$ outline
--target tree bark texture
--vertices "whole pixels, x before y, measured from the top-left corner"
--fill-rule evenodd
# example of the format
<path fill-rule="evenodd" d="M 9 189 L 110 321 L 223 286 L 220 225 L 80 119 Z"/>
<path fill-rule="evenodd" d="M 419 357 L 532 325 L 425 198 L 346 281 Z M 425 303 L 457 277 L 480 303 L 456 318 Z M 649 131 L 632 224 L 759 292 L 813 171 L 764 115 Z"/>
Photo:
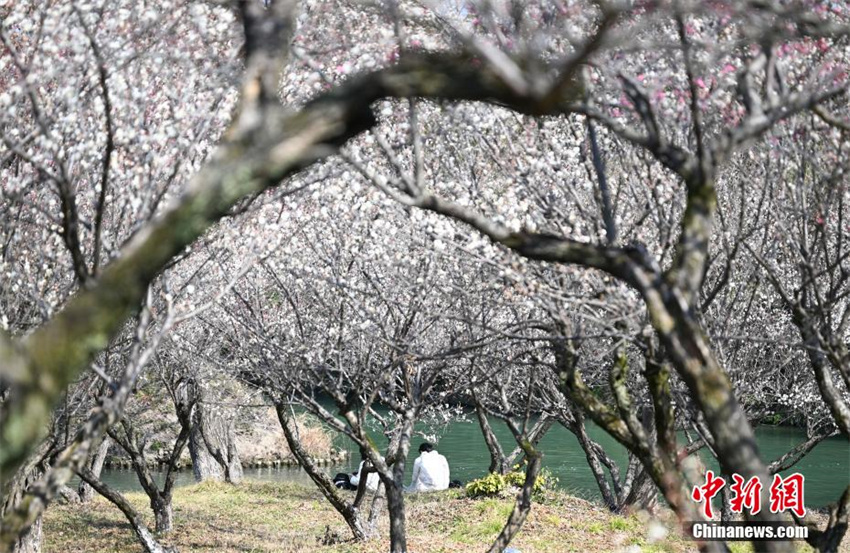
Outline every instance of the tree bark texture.
<path fill-rule="evenodd" d="M 95 452 L 90 458 L 88 464 L 88 468 L 95 477 L 100 478 L 101 473 L 111 444 L 111 439 L 107 436 L 105 436 Z M 95 491 L 85 481 L 81 481 L 78 490 L 79 499 L 83 503 L 88 503 L 93 498 Z"/>

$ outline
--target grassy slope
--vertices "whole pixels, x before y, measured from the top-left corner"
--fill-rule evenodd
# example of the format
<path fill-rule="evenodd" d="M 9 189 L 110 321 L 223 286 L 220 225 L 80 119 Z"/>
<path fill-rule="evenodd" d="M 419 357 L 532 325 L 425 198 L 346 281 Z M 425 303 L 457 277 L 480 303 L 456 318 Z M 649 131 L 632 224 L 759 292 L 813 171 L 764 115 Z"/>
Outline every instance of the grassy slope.
<path fill-rule="evenodd" d="M 178 489 L 175 493 L 175 531 L 162 542 L 178 546 L 183 553 L 190 551 L 244 552 L 375 553 L 388 551 L 387 518 L 382 519 L 382 538 L 363 544 L 352 544 L 343 521 L 314 489 L 292 484 L 247 482 L 237 487 L 220 484 L 203 484 Z M 512 545 L 524 553 L 605 552 L 609 551 L 678 552 L 694 550 L 693 544 L 678 537 L 675 531 L 662 541 L 649 544 L 647 524 L 637 516 L 619 517 L 589 502 L 554 492 L 542 503 L 536 504 L 520 535 Z M 410 551 L 439 553 L 483 551 L 497 535 L 512 507 L 511 500 L 469 500 L 451 491 L 407 496 L 408 543 Z M 142 552 L 120 512 L 100 497 L 87 507 L 56 505 L 47 510 L 44 525 L 44 550 L 48 553 L 73 552 Z M 142 512 L 150 513 L 144 494 L 136 493 L 127 496 Z M 340 538 L 332 545 L 321 545 L 326 534 Z"/>

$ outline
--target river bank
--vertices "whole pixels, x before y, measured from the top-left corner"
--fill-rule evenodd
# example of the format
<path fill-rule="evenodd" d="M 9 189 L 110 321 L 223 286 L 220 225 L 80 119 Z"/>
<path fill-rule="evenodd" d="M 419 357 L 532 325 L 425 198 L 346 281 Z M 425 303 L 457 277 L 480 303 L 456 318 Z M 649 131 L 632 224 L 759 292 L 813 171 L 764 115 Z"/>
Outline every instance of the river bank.
<path fill-rule="evenodd" d="M 300 466 L 297 460 L 291 456 L 270 455 L 263 457 L 254 456 L 240 461 L 244 469 L 270 469 L 295 468 Z M 327 456 L 314 458 L 313 462 L 318 466 L 331 467 L 345 464 L 350 462 L 350 455 L 348 451 L 331 449 Z M 132 461 L 125 456 L 108 456 L 104 463 L 105 469 L 130 471 L 133 467 Z M 165 470 L 168 463 L 167 459 L 160 457 L 146 460 L 148 468 L 155 470 Z M 177 470 L 188 471 L 192 469 L 192 458 L 186 455 L 178 461 Z"/>
<path fill-rule="evenodd" d="M 845 438 L 835 437 L 823 441 L 789 472 L 799 472 L 806 476 L 805 505 L 809 508 L 821 508 L 837 500 L 842 490 L 850 484 L 850 451 Z M 544 456 L 543 464 L 558 480 L 558 485 L 567 493 L 593 501 L 600 501 L 597 484 L 588 466 L 583 452 L 572 435 L 560 427 L 555 427 L 543 439 L 541 446 Z M 489 458 L 487 449 L 476 423 L 454 423 L 442 430 L 437 447 L 449 460 L 452 478 L 465 482 L 485 475 Z M 244 462 L 246 479 L 266 481 L 310 484 L 309 479 L 296 465 L 284 446 L 240 450 Z M 329 433 L 321 434 L 314 425 L 312 445 L 327 442 L 328 446 L 314 447 L 316 458 L 321 459 L 326 473 L 354 471 L 360 458 L 356 451 L 346 450 L 346 441 L 340 440 L 332 448 Z M 800 431 L 785 427 L 760 427 L 755 431 L 765 460 L 775 460 L 806 438 Z M 104 470 L 102 477 L 105 482 L 122 491 L 141 491 L 135 471 L 126 469 L 127 460 L 119 458 L 115 467 Z M 592 438 L 601 444 L 615 461 L 625 466 L 627 461 L 624 449 L 599 428 L 590 425 L 588 431 Z M 187 469 L 178 473 L 177 486 L 191 485 L 195 481 L 186 454 Z M 509 444 L 512 439 L 504 425 L 493 422 L 493 428 L 503 443 Z M 407 482 L 413 467 L 412 457 L 407 464 Z M 710 456 L 703 452 L 702 458 L 712 467 Z M 163 478 L 161 472 L 153 476 Z"/>
<path fill-rule="evenodd" d="M 208 483 L 178 488 L 174 496 L 175 520 L 174 532 L 161 540 L 166 544 L 176 546 L 182 551 L 296 553 L 380 553 L 389 550 L 386 517 L 380 522 L 383 538 L 360 544 L 351 543 L 344 522 L 314 488 L 299 484 L 278 482 L 246 482 L 238 486 Z M 543 502 L 536 503 L 521 533 L 512 545 L 523 553 L 616 552 L 678 553 L 695 550 L 693 543 L 682 538 L 671 519 L 650 520 L 640 515 L 618 516 L 597 505 L 559 491 L 547 493 Z M 468 499 L 455 489 L 444 492 L 413 495 L 407 497 L 408 540 L 411 553 L 456 553 L 485 550 L 500 530 L 512 507 L 511 499 Z M 99 496 L 89 505 L 54 505 L 47 511 L 44 521 L 44 553 L 76 552 L 83 553 L 104 552 L 135 553 L 141 550 L 122 514 Z M 127 498 L 153 523 L 146 497 L 140 493 L 128 493 Z M 749 545 L 733 544 L 735 553 L 750 551 Z"/>
<path fill-rule="evenodd" d="M 247 479 L 310 483 L 290 452 L 275 412 L 271 407 L 253 409 L 249 423 L 236 424 L 236 444 Z M 850 483 L 850 452 L 845 438 L 838 436 L 823 441 L 783 476 L 798 471 L 806 477 L 805 504 L 807 508 L 821 508 L 838 500 L 840 494 Z M 466 482 L 485 475 L 489 464 L 489 452 L 474 414 L 470 412 L 436 429 L 418 423 L 416 430 L 424 434 L 436 434 L 436 447 L 449 461 L 451 478 Z M 540 449 L 544 454 L 543 465 L 558 481 L 558 486 L 569 494 L 593 501 L 601 500 L 599 488 L 585 455 L 574 435 L 559 425 L 554 425 L 540 442 Z M 359 452 L 352 443 L 312 416 L 299 411 L 297 415 L 299 435 L 303 446 L 328 474 L 355 471 L 360 459 Z M 768 462 L 778 459 L 808 439 L 803 430 L 794 427 L 760 425 L 754 430 L 763 459 Z M 129 459 L 117 446 L 112 446 L 102 478 L 106 483 L 122 491 L 141 491 Z M 149 434 L 148 458 L 151 468 L 157 471 L 172 451 L 176 421 L 156 415 L 151 422 L 154 427 L 162 427 L 171 430 Z M 587 432 L 624 471 L 628 461 L 626 450 L 605 432 L 592 424 L 587 424 Z M 500 420 L 490 419 L 492 430 L 504 448 L 510 451 L 515 444 L 512 434 Z M 194 484 L 188 447 L 181 458 L 177 486 Z M 709 467 L 716 471 L 718 467 L 706 450 L 698 454 Z M 380 449 L 386 446 L 386 437 L 376 432 L 372 437 Z M 410 480 L 413 464 L 412 457 L 407 464 L 406 482 Z M 331 411 L 335 410 L 331 402 L 324 398 L 324 405 Z M 418 436 L 411 445 L 414 452 L 421 441 Z M 386 416 L 386 407 L 376 406 L 376 411 Z M 170 407 L 164 406 L 155 412 L 167 412 Z M 686 443 L 685 435 L 679 435 L 680 443 Z M 163 478 L 161 470 L 155 477 Z"/>

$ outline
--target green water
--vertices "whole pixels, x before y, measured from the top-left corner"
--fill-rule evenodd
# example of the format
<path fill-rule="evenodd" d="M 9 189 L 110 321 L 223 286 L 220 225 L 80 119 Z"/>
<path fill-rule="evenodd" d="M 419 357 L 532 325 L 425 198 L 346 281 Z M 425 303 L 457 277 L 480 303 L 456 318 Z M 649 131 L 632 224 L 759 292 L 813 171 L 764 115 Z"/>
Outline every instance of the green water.
<path fill-rule="evenodd" d="M 801 472 L 805 477 L 805 505 L 815 509 L 835 501 L 850 482 L 850 446 L 845 438 L 835 437 L 822 442 L 789 472 Z M 544 454 L 544 464 L 559 480 L 559 486 L 588 499 L 599 499 L 598 490 L 583 453 L 574 436 L 560 426 L 554 426 L 541 442 L 540 447 Z M 485 475 L 489 462 L 489 454 L 476 422 L 457 422 L 446 428 L 439 436 L 438 450 L 447 457 L 451 468 L 451 478 L 465 481 Z M 757 429 L 756 434 L 764 460 L 774 460 L 806 438 L 802 432 L 794 428 L 764 426 Z M 313 485 L 304 473 L 296 468 L 275 469 L 246 469 L 245 478 L 253 480 L 292 481 Z M 589 433 L 593 439 L 601 443 L 613 458 L 625 469 L 626 454 L 624 449 L 600 429 L 591 426 Z M 128 470 L 107 470 L 103 476 L 105 481 L 122 490 L 140 489 L 135 474 Z M 512 450 L 514 442 L 504 425 L 494 420 L 492 424 L 506 451 Z M 353 470 L 359 460 L 355 451 L 349 463 L 326 469 L 331 473 Z M 179 474 L 178 486 L 194 483 L 191 470 Z M 413 452 L 407 462 L 408 479 L 415 456 Z M 415 451 L 422 439 L 414 438 L 412 451 Z"/>
<path fill-rule="evenodd" d="M 788 473 L 799 472 L 805 476 L 805 501 L 807 506 L 820 507 L 837 500 L 842 492 L 850 483 L 850 446 L 845 438 L 835 437 L 822 442 Z M 585 456 L 575 437 L 561 426 L 554 426 L 543 438 L 540 447 L 544 454 L 544 464 L 559 480 L 560 486 L 589 499 L 596 499 L 600 497 L 596 483 L 587 464 Z M 438 449 L 448 457 L 453 470 L 452 476 L 465 480 L 479 476 L 487 469 L 489 458 L 484 441 L 476 424 L 455 424 L 441 438 Z M 760 427 L 755 431 L 764 460 L 774 460 L 805 439 L 804 433 L 794 428 L 778 427 Z M 627 458 L 625 449 L 598 427 L 589 427 L 588 432 L 625 471 Z M 508 431 L 494 421 L 494 429 L 505 449 L 514 443 Z"/>

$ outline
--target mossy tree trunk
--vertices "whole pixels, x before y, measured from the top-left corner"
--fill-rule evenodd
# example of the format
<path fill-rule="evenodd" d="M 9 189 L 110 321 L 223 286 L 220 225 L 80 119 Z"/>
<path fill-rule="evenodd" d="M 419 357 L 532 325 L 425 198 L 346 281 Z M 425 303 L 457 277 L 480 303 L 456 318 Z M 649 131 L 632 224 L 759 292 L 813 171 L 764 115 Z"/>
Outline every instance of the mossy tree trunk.
<path fill-rule="evenodd" d="M 24 535 L 19 538 L 13 549 L 13 553 L 41 553 L 42 547 L 43 529 L 42 531 L 43 521 L 43 517 L 39 517 L 31 527 L 27 531 Z"/>
<path fill-rule="evenodd" d="M 21 535 L 14 543 L 12 549 L 13 553 L 40 553 L 42 547 L 43 529 L 42 531 L 43 517 L 39 516 L 28 530 Z M 39 478 L 42 474 L 42 470 L 33 466 L 24 480 L 10 492 L 14 495 L 10 495 L 7 499 L 7 503 L 11 505 L 17 502 L 24 494 L 29 483 Z"/>
<path fill-rule="evenodd" d="M 633 453 L 629 452 L 628 463 L 624 474 L 615 460 L 610 457 L 599 443 L 591 439 L 586 429 L 585 419 L 580 410 L 572 409 L 569 413 L 558 417 L 561 424 L 576 437 L 587 461 L 606 506 L 614 513 L 621 513 L 654 508 L 657 502 L 655 498 L 657 488 L 639 460 Z"/>

